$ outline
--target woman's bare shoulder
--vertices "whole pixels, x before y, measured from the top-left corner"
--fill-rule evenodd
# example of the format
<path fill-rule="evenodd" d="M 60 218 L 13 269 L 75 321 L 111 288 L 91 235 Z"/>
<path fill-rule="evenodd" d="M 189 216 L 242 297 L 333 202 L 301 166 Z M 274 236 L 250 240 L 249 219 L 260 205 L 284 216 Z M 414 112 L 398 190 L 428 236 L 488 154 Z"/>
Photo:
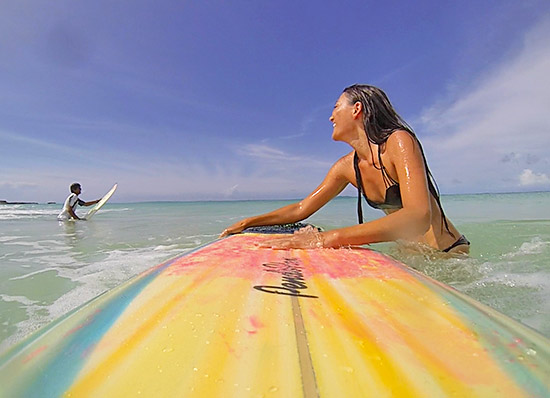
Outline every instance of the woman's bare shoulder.
<path fill-rule="evenodd" d="M 329 172 L 329 176 L 333 178 L 340 179 L 344 179 L 347 181 L 349 181 L 351 177 L 350 177 L 353 173 L 353 164 L 354 150 L 338 159 L 332 166 Z"/>
<path fill-rule="evenodd" d="M 337 160 L 332 167 L 334 168 L 341 169 L 341 168 L 346 169 L 353 166 L 354 151 L 352 151 Z"/>
<path fill-rule="evenodd" d="M 355 151 L 352 151 L 348 153 L 340 158 L 337 162 L 353 162 L 353 159 Z"/>
<path fill-rule="evenodd" d="M 390 135 L 387 140 L 387 150 L 390 152 L 408 150 L 413 150 L 418 148 L 418 143 L 416 139 L 412 134 L 407 131 L 403 130 L 397 130 Z"/>

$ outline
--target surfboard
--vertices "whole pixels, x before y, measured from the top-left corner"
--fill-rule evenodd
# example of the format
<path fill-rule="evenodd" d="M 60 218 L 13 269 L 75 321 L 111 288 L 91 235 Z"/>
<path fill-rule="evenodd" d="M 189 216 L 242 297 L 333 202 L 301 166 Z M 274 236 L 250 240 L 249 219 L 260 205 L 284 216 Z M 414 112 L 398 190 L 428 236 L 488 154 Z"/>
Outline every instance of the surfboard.
<path fill-rule="evenodd" d="M 90 220 L 93 215 L 105 205 L 105 203 L 109 200 L 116 190 L 118 185 L 116 182 L 113 187 L 102 197 L 98 203 L 97 203 L 89 210 L 84 218 L 86 220 Z"/>
<path fill-rule="evenodd" d="M 274 250 L 260 246 L 261 242 L 272 237 L 261 233 L 245 233 L 218 240 L 154 267 L 120 286 L 102 295 L 31 336 L 0 356 L 0 397 L 7 397 L 359 397 L 548 397 L 550 393 L 550 341 L 535 331 L 383 254 L 364 248 L 293 250 Z"/>

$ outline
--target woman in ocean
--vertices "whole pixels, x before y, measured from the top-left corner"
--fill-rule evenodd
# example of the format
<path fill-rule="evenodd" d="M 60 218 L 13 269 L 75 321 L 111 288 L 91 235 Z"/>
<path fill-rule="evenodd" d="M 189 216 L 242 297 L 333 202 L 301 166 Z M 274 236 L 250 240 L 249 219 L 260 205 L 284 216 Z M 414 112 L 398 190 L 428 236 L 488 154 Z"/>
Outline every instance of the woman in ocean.
<path fill-rule="evenodd" d="M 377 87 L 366 85 L 354 85 L 345 89 L 335 104 L 330 120 L 333 124 L 332 139 L 349 143 L 353 150 L 338 160 L 331 168 L 322 183 L 309 195 L 301 201 L 264 214 L 243 219 L 224 230 L 221 236 L 238 233 L 248 227 L 292 223 L 306 219 L 338 194 L 350 183 L 358 188 L 358 225 L 322 232 L 310 227 L 299 231 L 292 235 L 271 240 L 268 245 L 275 248 L 302 248 L 351 246 L 390 241 L 415 242 L 443 252 L 468 253 L 470 244 L 445 215 L 440 202 L 439 193 L 426 161 L 421 145 L 412 129 L 396 112 L 384 92 Z M 361 194 L 369 205 L 384 212 L 385 217 L 362 223 Z"/>

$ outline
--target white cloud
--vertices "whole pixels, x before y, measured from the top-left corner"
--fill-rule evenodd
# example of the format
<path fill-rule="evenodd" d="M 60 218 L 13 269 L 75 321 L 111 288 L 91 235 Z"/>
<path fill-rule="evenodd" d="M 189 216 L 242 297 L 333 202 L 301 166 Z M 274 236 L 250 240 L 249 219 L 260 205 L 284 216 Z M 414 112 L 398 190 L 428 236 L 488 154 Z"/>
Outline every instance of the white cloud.
<path fill-rule="evenodd" d="M 296 168 L 312 168 L 328 170 L 331 165 L 331 163 L 324 160 L 318 160 L 305 155 L 296 154 L 292 154 L 271 146 L 263 144 L 248 144 L 236 150 L 239 155 L 245 155 L 255 160 L 262 162 L 270 162 L 270 167 L 278 166 L 285 169 Z"/>
<path fill-rule="evenodd" d="M 469 87 L 465 87 L 459 95 L 433 106 L 425 111 L 421 117 L 419 130 L 421 138 L 425 132 L 430 132 L 430 136 L 422 139 L 433 171 L 444 192 L 460 190 L 453 180 L 459 179 L 465 185 L 463 189 L 492 191 L 521 189 L 517 179 L 507 177 L 513 174 L 518 175 L 525 166 L 536 163 L 541 167 L 550 167 L 550 159 L 547 149 L 550 143 L 550 82 L 548 75 L 550 68 L 550 19 L 546 19 L 525 35 L 522 49 L 515 56 L 495 67 Z"/>
<path fill-rule="evenodd" d="M 520 182 L 520 185 L 525 186 L 533 186 L 550 185 L 550 177 L 543 173 L 535 173 L 529 169 L 524 169 L 519 178 Z"/>
<path fill-rule="evenodd" d="M 8 131 L 0 130 L 0 137 L 4 142 L 5 146 L 7 141 L 14 142 L 22 145 L 38 147 L 44 150 L 53 150 L 61 152 L 68 154 L 73 153 L 74 150 L 75 149 L 64 145 L 57 144 L 43 139 L 38 139 L 30 137 L 20 134 L 16 134 Z"/>
<path fill-rule="evenodd" d="M 253 144 L 249 144 L 244 147 L 244 152 L 246 155 L 264 160 L 276 160 L 280 161 L 293 160 L 295 159 L 286 154 L 282 151 L 278 149 L 270 147 L 266 145 Z"/>

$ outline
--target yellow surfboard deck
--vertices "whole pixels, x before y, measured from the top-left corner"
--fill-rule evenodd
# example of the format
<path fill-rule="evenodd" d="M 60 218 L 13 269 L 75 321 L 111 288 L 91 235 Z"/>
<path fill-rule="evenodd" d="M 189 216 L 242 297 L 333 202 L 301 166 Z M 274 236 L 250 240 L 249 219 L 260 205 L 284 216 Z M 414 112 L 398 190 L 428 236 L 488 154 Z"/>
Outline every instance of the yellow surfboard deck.
<path fill-rule="evenodd" d="M 382 254 L 365 249 L 272 250 L 257 246 L 267 236 L 260 234 L 243 234 L 222 239 L 160 265 L 90 302 L 11 349 L 0 358 L 0 397 L 406 397 L 550 397 L 550 341 L 536 332 L 446 286 L 431 279 Z"/>

